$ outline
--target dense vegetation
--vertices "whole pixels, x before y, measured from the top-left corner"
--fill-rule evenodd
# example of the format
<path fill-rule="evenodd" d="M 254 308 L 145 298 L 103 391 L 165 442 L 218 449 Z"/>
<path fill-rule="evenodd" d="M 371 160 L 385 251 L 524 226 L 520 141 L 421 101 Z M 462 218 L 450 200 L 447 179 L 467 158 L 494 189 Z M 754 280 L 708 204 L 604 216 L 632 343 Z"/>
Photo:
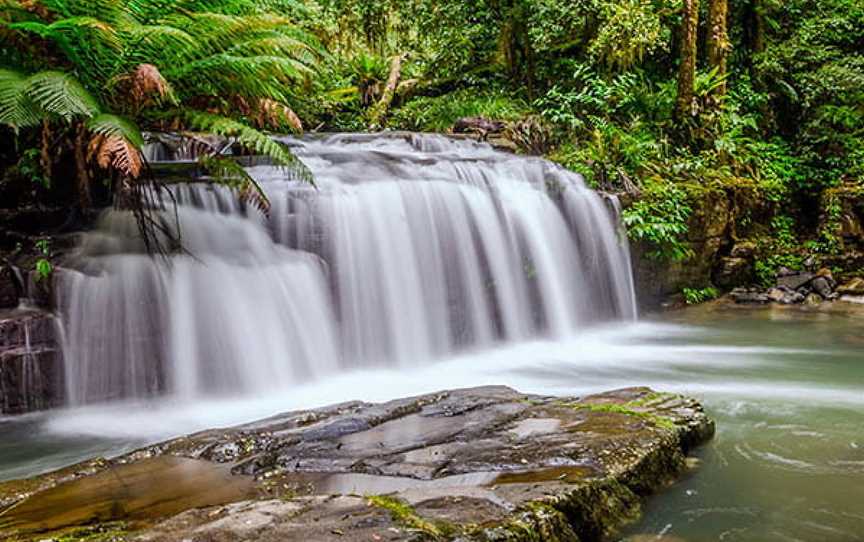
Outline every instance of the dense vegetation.
<path fill-rule="evenodd" d="M 738 227 L 759 240 L 761 273 L 767 277 L 780 265 L 798 266 L 806 255 L 841 251 L 836 235 L 839 194 L 860 194 L 864 172 L 864 3 L 860 0 L 575 0 L 183 0 L 175 2 L 160 0 L 3 0 L 0 70 L 0 122 L 15 130 L 4 134 L 3 162 L 9 167 L 2 190 L 26 177 L 37 197 L 67 197 L 72 185 L 79 205 L 88 205 L 93 179 L 109 179 L 114 192 L 149 183 L 128 181 L 142 176 L 141 129 L 189 129 L 238 136 L 252 152 L 265 153 L 286 164 L 293 162 L 287 150 L 269 140 L 260 130 L 299 130 L 302 124 L 317 130 L 410 129 L 448 131 L 460 117 L 479 116 L 507 122 L 506 137 L 524 151 L 544 154 L 581 173 L 596 187 L 628 194 L 631 203 L 624 216 L 632 238 L 644 243 L 658 259 L 685 260 L 693 255 L 685 240 L 689 223 L 707 193 L 730 190 L 743 208 Z M 242 174 L 226 163 L 209 165 L 234 183 Z M 255 194 L 244 178 L 244 193 Z"/>

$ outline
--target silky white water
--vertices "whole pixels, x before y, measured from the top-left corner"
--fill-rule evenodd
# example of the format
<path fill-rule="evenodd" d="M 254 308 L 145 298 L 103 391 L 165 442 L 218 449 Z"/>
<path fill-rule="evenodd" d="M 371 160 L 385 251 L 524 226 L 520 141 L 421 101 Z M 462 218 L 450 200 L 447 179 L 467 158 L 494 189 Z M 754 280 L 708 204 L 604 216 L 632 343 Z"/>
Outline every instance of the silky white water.
<path fill-rule="evenodd" d="M 268 217 L 241 204 L 230 190 L 201 183 L 178 185 L 173 189 L 185 253 L 166 262 L 145 255 L 129 215 L 111 211 L 82 242 L 76 270 L 62 274 L 58 287 L 68 394 L 71 405 L 165 394 L 184 399 L 287 392 L 301 383 L 335 377 L 347 369 L 418 366 L 458 354 L 539 339 L 563 338 L 603 322 L 634 319 L 636 313 L 627 247 L 616 225 L 614 200 L 606 201 L 585 186 L 580 177 L 544 160 L 499 153 L 486 145 L 429 135 L 332 136 L 325 139 L 288 141 L 313 174 L 316 188 L 295 179 L 282 169 L 266 165 L 249 168 L 272 202 Z"/>

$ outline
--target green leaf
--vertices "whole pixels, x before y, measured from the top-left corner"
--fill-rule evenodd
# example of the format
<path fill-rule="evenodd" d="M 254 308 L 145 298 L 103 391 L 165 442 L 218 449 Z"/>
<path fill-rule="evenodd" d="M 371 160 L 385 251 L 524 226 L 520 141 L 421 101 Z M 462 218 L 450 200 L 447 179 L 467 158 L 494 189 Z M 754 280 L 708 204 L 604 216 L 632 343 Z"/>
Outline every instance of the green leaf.
<path fill-rule="evenodd" d="M 102 135 L 107 137 L 114 136 L 118 136 L 123 138 L 130 142 L 135 147 L 140 150 L 145 143 L 143 136 L 139 127 L 130 119 L 122 116 L 106 113 L 101 113 L 88 121 L 86 125 L 88 130 L 93 133 Z"/>

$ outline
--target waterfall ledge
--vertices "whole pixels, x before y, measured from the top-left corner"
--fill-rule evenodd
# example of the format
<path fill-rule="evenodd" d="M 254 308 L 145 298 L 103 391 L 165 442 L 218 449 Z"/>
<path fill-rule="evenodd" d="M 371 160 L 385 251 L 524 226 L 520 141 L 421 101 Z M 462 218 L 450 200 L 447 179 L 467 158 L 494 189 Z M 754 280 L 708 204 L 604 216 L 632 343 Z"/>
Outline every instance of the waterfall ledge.
<path fill-rule="evenodd" d="M 525 395 L 508 388 L 496 386 L 442 392 L 380 404 L 350 402 L 313 410 L 292 412 L 234 428 L 213 430 L 152 446 L 112 460 L 99 459 L 28 480 L 0 483 L 0 507 L 13 506 L 0 520 L 0 536 L 40 539 L 57 530 L 82 536 L 119 529 L 124 540 L 170 541 L 188 539 L 217 541 L 258 540 L 300 541 L 393 540 L 515 540 L 583 541 L 603 539 L 639 514 L 641 498 L 685 471 L 688 451 L 712 437 L 715 427 L 696 400 L 643 388 L 630 388 L 580 398 Z"/>

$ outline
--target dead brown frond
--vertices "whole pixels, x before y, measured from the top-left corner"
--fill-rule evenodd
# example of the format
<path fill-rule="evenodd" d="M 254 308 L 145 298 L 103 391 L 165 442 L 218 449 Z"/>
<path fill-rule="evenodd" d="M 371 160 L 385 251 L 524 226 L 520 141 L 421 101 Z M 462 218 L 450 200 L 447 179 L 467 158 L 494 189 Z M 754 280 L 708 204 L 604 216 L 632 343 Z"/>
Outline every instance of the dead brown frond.
<path fill-rule="evenodd" d="M 303 127 L 301 120 L 290 107 L 275 100 L 269 98 L 259 99 L 255 113 L 255 120 L 258 125 L 262 127 L 277 129 L 287 126 L 297 133 L 302 133 Z"/>
<path fill-rule="evenodd" d="M 145 63 L 139 65 L 130 73 L 118 77 L 114 80 L 123 94 L 128 97 L 129 101 L 134 107 L 139 109 L 157 99 L 162 100 L 171 98 L 172 94 L 171 86 L 155 65 Z"/>
<path fill-rule="evenodd" d="M 140 176 L 143 166 L 143 158 L 139 150 L 131 143 L 121 136 L 96 134 L 92 138 L 88 146 L 88 160 L 96 162 L 103 169 L 113 169 L 124 176 L 135 179 Z"/>

